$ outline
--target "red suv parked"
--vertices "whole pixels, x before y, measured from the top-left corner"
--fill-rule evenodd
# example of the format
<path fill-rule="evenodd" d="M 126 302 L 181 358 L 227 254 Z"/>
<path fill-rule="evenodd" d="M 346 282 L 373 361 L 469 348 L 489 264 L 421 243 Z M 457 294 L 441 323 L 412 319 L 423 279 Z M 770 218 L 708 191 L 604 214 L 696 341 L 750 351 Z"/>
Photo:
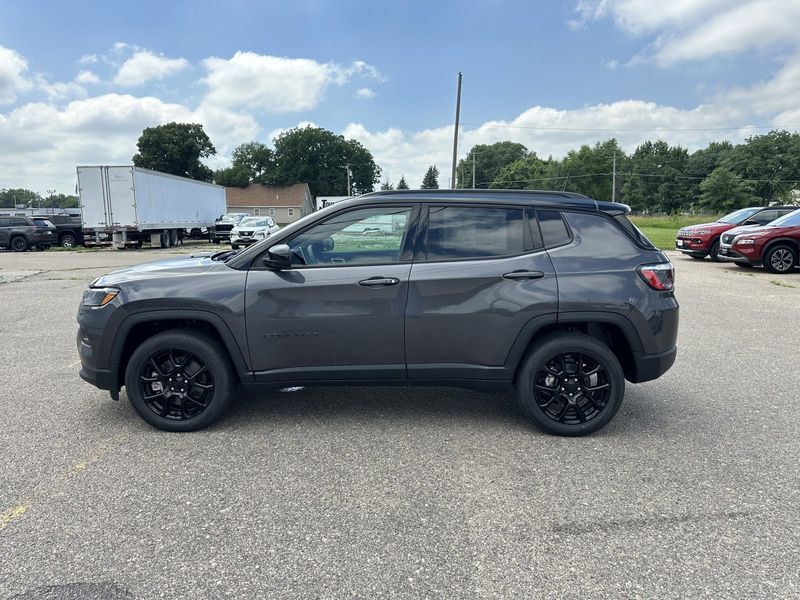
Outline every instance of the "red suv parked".
<path fill-rule="evenodd" d="M 676 239 L 676 249 L 696 259 L 702 259 L 709 255 L 713 261 L 719 260 L 720 237 L 724 232 L 741 225 L 753 225 L 762 226 L 797 209 L 795 206 L 781 206 L 777 207 L 753 207 L 740 209 L 723 217 L 716 222 L 696 225 L 683 228 L 678 231 Z"/>
<path fill-rule="evenodd" d="M 796 210 L 764 226 L 758 227 L 737 227 L 722 235 L 719 253 L 721 259 L 733 261 L 742 266 L 763 266 L 769 272 L 781 274 L 792 271 L 798 264 L 798 256 L 800 256 L 800 210 Z"/>

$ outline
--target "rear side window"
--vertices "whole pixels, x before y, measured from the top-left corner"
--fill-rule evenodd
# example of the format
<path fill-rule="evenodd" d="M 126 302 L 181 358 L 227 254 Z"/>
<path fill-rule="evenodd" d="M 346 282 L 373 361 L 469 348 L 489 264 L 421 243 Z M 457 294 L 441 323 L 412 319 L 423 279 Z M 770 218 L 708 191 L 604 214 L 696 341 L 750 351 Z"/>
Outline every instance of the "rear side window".
<path fill-rule="evenodd" d="M 627 233 L 635 240 L 645 247 L 655 249 L 651 241 L 630 221 L 626 215 L 618 215 L 614 217 L 616 222 L 620 224 Z"/>
<path fill-rule="evenodd" d="M 468 207 L 448 206 L 448 207 L 430 207 L 426 240 L 427 260 L 447 260 L 477 258 L 486 258 L 520 254 L 524 252 L 523 217 L 523 209 L 483 207 Z"/>
<path fill-rule="evenodd" d="M 10 220 L 11 219 L 7 218 L 0 217 L 0 227 L 8 227 L 10 224 Z"/>
<path fill-rule="evenodd" d="M 549 210 L 538 210 L 537 215 L 544 245 L 546 248 L 550 248 L 567 244 L 571 241 L 571 237 L 564 221 L 562 215 L 559 211 Z"/>
<path fill-rule="evenodd" d="M 12 219 L 11 225 L 14 226 L 29 226 L 30 224 L 26 219 L 22 218 L 15 218 L 17 219 Z"/>

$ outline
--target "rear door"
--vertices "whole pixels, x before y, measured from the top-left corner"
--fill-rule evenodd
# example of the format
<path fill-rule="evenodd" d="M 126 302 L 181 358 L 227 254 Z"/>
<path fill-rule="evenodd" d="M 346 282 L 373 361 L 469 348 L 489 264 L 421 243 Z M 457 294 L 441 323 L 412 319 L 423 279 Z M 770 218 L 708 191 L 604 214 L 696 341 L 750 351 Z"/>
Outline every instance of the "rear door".
<path fill-rule="evenodd" d="M 9 236 L 11 218 L 5 217 L 0 216 L 0 247 L 7 247 L 10 242 L 10 234 Z"/>
<path fill-rule="evenodd" d="M 408 376 L 412 379 L 507 379 L 511 376 L 505 365 L 511 348 L 526 324 L 537 318 L 555 318 L 558 306 L 557 280 L 551 260 L 542 246 L 540 234 L 532 211 L 519 206 L 478 205 L 472 203 L 432 205 L 428 208 L 411 273 L 406 319 L 406 353 Z"/>

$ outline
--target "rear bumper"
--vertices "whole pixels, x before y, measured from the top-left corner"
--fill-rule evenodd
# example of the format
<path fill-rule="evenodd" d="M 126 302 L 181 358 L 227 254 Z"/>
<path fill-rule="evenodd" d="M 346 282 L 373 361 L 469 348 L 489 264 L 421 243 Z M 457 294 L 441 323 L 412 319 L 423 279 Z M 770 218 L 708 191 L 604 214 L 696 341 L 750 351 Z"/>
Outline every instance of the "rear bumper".
<path fill-rule="evenodd" d="M 676 359 L 677 351 L 677 347 L 674 347 L 666 352 L 655 354 L 646 354 L 637 352 L 633 352 L 633 360 L 632 369 L 629 379 L 632 383 L 640 383 L 653 380 L 658 378 L 671 368 Z"/>

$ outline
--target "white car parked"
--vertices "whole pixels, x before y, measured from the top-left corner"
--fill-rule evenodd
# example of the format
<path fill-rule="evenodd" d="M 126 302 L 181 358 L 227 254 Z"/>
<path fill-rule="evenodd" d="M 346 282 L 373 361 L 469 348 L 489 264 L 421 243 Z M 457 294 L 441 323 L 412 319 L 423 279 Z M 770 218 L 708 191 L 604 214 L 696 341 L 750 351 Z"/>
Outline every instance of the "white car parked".
<path fill-rule="evenodd" d="M 236 250 L 241 246 L 246 246 L 264 239 L 281 228 L 270 217 L 244 217 L 231 231 L 230 241 L 232 249 Z"/>

